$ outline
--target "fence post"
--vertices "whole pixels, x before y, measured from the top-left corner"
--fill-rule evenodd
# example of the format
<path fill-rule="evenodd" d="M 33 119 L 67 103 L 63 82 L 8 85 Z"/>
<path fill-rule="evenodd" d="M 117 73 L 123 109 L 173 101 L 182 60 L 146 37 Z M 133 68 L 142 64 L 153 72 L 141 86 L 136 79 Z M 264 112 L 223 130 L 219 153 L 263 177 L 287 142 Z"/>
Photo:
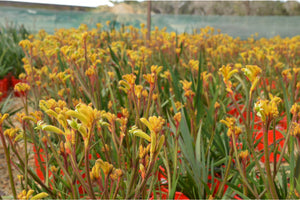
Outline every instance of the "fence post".
<path fill-rule="evenodd" d="M 150 38 L 151 30 L 151 0 L 148 0 L 147 13 L 147 31 L 148 29 L 147 36 L 147 40 L 148 40 L 152 39 Z"/>

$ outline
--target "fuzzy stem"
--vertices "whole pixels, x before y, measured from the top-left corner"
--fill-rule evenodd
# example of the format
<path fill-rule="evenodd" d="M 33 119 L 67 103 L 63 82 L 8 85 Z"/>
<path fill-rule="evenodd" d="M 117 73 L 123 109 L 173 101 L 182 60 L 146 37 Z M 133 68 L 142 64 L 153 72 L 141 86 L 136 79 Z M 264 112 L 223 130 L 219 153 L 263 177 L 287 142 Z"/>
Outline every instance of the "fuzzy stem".
<path fill-rule="evenodd" d="M 89 145 L 87 145 L 87 147 L 85 149 L 85 162 L 86 174 L 88 182 L 90 193 L 92 194 L 91 198 L 94 199 L 96 199 L 95 196 L 92 185 L 89 171 L 89 158 L 88 160 L 89 152 Z"/>
<path fill-rule="evenodd" d="M 264 136 L 263 137 L 264 149 L 265 165 L 267 177 L 268 180 L 271 193 L 273 199 L 278 199 L 278 197 L 272 176 L 270 168 L 269 154 L 268 137 L 268 131 L 269 123 L 266 123 L 263 127 L 263 132 Z"/>
<path fill-rule="evenodd" d="M 237 164 L 237 168 L 240 173 L 240 174 L 242 178 L 243 183 L 247 188 L 248 186 L 248 188 L 255 197 L 256 198 L 258 199 L 258 194 L 255 192 L 254 191 L 250 185 L 249 184 L 247 180 L 247 177 L 245 177 L 242 171 L 241 165 L 239 160 L 238 155 L 236 144 L 235 134 L 233 132 L 232 136 L 233 140 L 233 144 L 234 152 Z"/>
<path fill-rule="evenodd" d="M 31 169 L 28 169 L 28 172 L 35 181 L 43 188 L 55 199 L 55 195 L 53 193 L 40 179 Z M 17 156 L 19 163 L 20 161 L 21 169 L 22 170 L 24 174 L 25 173 L 24 171 L 24 167 L 25 165 L 23 161 L 17 151 L 13 145 L 12 148 L 12 149 L 14 153 Z"/>
<path fill-rule="evenodd" d="M 9 176 L 11 188 L 13 195 L 14 199 L 17 199 L 17 197 L 14 181 L 11 165 L 10 156 L 9 150 L 8 150 L 5 139 L 3 134 L 2 127 L 0 127 L 0 135 L 3 147 L 4 147 L 5 154 L 6 160 L 7 165 L 8 169 Z"/>
<path fill-rule="evenodd" d="M 49 142 L 51 150 L 57 162 L 57 163 L 59 166 L 63 171 L 66 177 L 66 178 L 71 186 L 72 188 L 72 192 L 75 192 L 75 188 L 74 190 L 75 186 L 72 184 L 72 180 L 67 170 L 63 165 L 60 159 L 59 158 L 59 157 L 56 150 L 53 145 L 52 142 Z M 51 141 L 47 133 L 44 134 L 47 140 L 47 141 Z M 74 194 L 73 195 L 74 197 Z"/>
<path fill-rule="evenodd" d="M 220 197 L 221 193 L 222 192 L 225 185 L 227 181 L 228 176 L 229 174 L 232 161 L 232 154 L 233 152 L 232 147 L 230 150 L 228 163 L 227 164 L 224 177 L 220 187 L 219 186 L 218 192 L 216 196 L 219 197 Z"/>

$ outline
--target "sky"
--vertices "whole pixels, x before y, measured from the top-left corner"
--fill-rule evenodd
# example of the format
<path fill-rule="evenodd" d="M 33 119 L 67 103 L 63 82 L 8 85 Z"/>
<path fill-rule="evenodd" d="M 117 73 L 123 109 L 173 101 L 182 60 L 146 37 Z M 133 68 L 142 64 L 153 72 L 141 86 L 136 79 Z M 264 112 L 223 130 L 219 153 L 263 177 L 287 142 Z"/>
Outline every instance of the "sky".
<path fill-rule="evenodd" d="M 113 2 L 112 4 L 109 0 L 3 0 L 5 1 L 9 1 L 24 2 L 49 4 L 67 5 L 79 6 L 94 7 L 100 6 L 104 5 L 113 6 Z"/>
<path fill-rule="evenodd" d="M 24 2 L 39 3 L 52 4 L 65 5 L 82 6 L 91 7 L 95 7 L 104 5 L 113 6 L 113 3 L 110 2 L 110 0 L 3 0 L 6 1 L 11 1 Z M 115 1 L 125 1 L 123 0 L 112 0 Z M 140 1 L 144 1 L 142 0 L 137 0 Z M 284 1 L 286 0 L 281 0 Z M 300 0 L 296 0 L 299 1 L 300 1 Z"/>

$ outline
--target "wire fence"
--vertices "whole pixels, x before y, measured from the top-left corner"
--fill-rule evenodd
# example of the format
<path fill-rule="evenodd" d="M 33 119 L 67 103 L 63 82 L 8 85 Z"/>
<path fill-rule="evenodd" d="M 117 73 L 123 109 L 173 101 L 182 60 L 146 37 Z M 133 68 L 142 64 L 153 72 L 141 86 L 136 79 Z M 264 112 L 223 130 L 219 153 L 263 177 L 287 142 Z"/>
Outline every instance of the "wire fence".
<path fill-rule="evenodd" d="M 178 33 L 186 32 L 191 34 L 194 29 L 199 29 L 208 26 L 214 27 L 216 29 L 220 29 L 222 33 L 225 33 L 233 37 L 240 37 L 241 39 L 245 39 L 258 32 L 258 37 L 270 38 L 278 35 L 282 37 L 292 37 L 300 34 L 300 16 L 206 16 L 184 15 L 160 15 L 156 14 L 152 16 L 152 29 L 156 26 L 160 28 L 160 29 L 166 27 L 169 32 L 174 31 Z M 82 23 L 86 24 L 91 28 L 95 28 L 97 23 L 105 24 L 108 19 L 118 28 L 124 25 L 131 25 L 139 28 L 141 23 L 146 23 L 146 14 L 118 14 L 77 11 L 60 11 L 41 9 L 34 9 L 10 7 L 0 7 L 0 23 L 2 24 L 11 23 L 19 25 L 23 24 L 27 29 L 33 32 L 43 29 L 49 33 L 53 33 L 55 29 L 77 27 Z"/>

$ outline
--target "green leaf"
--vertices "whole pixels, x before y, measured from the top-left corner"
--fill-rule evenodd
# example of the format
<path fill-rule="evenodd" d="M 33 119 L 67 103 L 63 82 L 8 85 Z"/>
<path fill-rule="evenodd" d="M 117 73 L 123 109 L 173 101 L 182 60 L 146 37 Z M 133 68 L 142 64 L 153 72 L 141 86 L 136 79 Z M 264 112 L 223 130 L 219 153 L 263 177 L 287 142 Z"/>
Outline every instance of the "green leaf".
<path fill-rule="evenodd" d="M 172 82 L 174 90 L 175 96 L 178 101 L 181 101 L 182 97 L 181 99 L 181 89 L 179 87 L 179 82 L 180 78 L 179 78 L 177 69 L 176 68 L 172 69 L 173 68 L 169 65 L 170 64 L 166 62 L 164 57 L 162 53 L 161 56 L 161 58 L 163 62 L 163 65 L 166 66 L 169 71 L 170 71 L 172 79 Z"/>
<path fill-rule="evenodd" d="M 115 70 L 119 81 L 122 80 L 122 76 L 120 71 L 120 67 L 119 60 L 109 45 L 108 48 L 109 48 L 112 59 L 117 66 L 113 65 L 111 66 L 113 66 Z"/>
<path fill-rule="evenodd" d="M 195 98 L 195 105 L 197 112 L 196 120 L 199 121 L 201 121 L 200 120 L 204 114 L 203 107 L 203 101 L 201 97 L 202 92 L 203 88 L 203 81 L 201 76 L 204 59 L 203 54 L 204 53 L 200 52 L 198 69 L 197 82 L 197 88 Z"/>

